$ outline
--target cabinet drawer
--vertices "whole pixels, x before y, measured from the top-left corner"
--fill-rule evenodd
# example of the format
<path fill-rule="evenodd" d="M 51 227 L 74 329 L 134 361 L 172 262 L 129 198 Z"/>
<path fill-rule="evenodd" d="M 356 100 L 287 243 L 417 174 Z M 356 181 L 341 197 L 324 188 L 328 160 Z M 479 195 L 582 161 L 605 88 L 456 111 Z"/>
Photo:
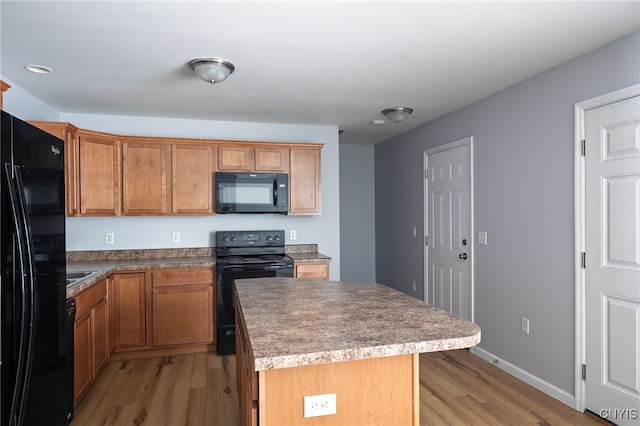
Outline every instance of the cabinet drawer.
<path fill-rule="evenodd" d="M 76 305 L 76 318 L 80 318 L 88 312 L 102 300 L 106 298 L 106 280 L 103 280 L 81 293 L 75 297 Z"/>
<path fill-rule="evenodd" d="M 295 276 L 298 278 L 302 278 L 329 279 L 329 263 L 303 263 L 295 265 Z"/>
<path fill-rule="evenodd" d="M 214 284 L 214 272 L 213 268 L 201 268 L 199 269 L 178 269 L 154 271 L 151 275 L 152 286 L 156 287 L 163 286 L 190 285 Z"/>

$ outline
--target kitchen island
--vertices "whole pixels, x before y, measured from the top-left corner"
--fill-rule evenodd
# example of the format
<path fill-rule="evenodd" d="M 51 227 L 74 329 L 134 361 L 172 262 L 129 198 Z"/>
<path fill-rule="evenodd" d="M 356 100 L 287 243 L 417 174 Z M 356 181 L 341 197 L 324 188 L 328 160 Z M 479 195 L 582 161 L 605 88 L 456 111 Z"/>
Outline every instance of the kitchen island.
<path fill-rule="evenodd" d="M 288 278 L 257 278 L 236 280 L 236 344 L 237 382 L 242 424 L 277 425 L 419 425 L 419 394 L 418 353 L 465 348 L 479 344 L 480 328 L 472 323 L 383 285 Z M 335 394 L 335 414 L 305 418 L 304 396 Z M 320 402 L 306 414 L 327 408 L 332 411 L 332 397 L 322 397 Z"/>

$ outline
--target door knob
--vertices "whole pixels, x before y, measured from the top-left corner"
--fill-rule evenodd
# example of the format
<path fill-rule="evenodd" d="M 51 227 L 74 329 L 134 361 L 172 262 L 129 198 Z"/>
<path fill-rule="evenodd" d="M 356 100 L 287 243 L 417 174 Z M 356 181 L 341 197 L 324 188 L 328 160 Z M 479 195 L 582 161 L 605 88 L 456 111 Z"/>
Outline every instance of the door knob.
<path fill-rule="evenodd" d="M 467 253 L 461 253 L 460 255 L 459 253 L 459 258 L 463 260 L 466 260 L 467 258 Z"/>

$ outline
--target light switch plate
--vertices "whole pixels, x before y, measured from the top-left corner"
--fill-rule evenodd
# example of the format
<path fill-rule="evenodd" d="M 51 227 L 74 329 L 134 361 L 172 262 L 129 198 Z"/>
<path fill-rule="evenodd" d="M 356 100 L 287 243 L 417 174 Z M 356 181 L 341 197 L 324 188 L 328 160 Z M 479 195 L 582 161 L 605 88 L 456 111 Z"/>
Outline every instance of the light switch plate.
<path fill-rule="evenodd" d="M 487 245 L 487 232 L 485 231 L 480 231 L 477 233 L 478 239 L 478 244 L 481 245 Z"/>

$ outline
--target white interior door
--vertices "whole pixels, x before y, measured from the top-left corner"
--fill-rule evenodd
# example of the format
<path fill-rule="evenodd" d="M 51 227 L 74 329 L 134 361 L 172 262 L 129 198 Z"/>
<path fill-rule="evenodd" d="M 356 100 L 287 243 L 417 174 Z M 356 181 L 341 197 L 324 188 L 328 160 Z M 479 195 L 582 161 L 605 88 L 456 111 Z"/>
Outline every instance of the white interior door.
<path fill-rule="evenodd" d="M 586 260 L 585 282 L 586 364 L 586 408 L 618 424 L 638 424 L 640 417 L 640 96 L 587 111 L 585 117 L 585 171 L 585 238 Z"/>
<path fill-rule="evenodd" d="M 427 286 L 426 296 L 427 302 L 472 321 L 472 241 L 471 150 L 471 138 L 467 138 L 426 152 L 426 200 L 427 248 L 426 252 Z"/>

